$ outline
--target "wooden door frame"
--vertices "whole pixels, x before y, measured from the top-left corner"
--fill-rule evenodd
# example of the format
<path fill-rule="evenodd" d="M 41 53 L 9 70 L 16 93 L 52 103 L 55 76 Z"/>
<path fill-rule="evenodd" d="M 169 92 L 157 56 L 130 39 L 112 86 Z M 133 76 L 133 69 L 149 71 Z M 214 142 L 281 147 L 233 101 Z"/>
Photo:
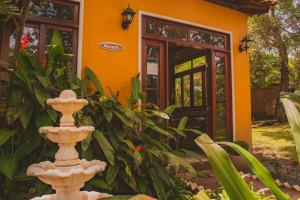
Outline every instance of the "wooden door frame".
<path fill-rule="evenodd" d="M 225 77 L 226 109 L 226 129 L 228 133 L 227 132 L 226 139 L 229 141 L 233 141 L 233 116 L 232 87 L 232 81 L 231 58 L 230 54 L 222 52 L 214 51 L 212 51 L 212 56 L 211 63 L 212 61 L 211 79 L 211 83 L 213 83 L 212 81 L 216 82 L 216 57 L 221 57 L 225 59 Z M 211 122 L 213 123 L 212 128 L 212 132 L 213 138 L 216 138 L 216 99 L 216 84 L 212 84 L 211 90 L 212 90 L 211 94 L 212 102 L 212 111 Z"/>
<path fill-rule="evenodd" d="M 144 64 L 142 51 L 143 52 L 144 45 L 142 41 L 146 39 L 164 42 L 165 46 L 166 57 L 165 60 L 166 66 L 169 66 L 168 56 L 168 48 L 169 42 L 175 43 L 179 43 L 188 46 L 195 47 L 195 46 L 207 49 L 211 54 L 210 63 L 212 67 L 210 72 L 211 80 L 214 80 L 215 76 L 213 78 L 213 69 L 215 69 L 215 55 L 220 53 L 226 56 L 226 90 L 227 88 L 226 97 L 226 119 L 227 139 L 232 141 L 234 137 L 234 126 L 235 122 L 232 120 L 235 120 L 234 115 L 234 107 L 233 103 L 234 97 L 232 96 L 233 92 L 233 74 L 232 51 L 232 33 L 227 31 L 216 29 L 212 27 L 201 26 L 201 25 L 177 19 L 141 11 L 139 14 L 140 23 L 139 24 L 139 38 L 142 40 L 139 44 L 139 48 L 141 53 L 139 57 L 139 61 L 141 61 L 141 73 Z M 190 41 L 178 40 L 161 37 L 153 36 L 145 33 L 145 28 L 144 24 L 145 22 L 144 17 L 150 17 L 165 21 L 175 22 L 179 25 L 186 25 L 206 30 L 210 32 L 216 32 L 227 35 L 226 44 L 224 49 L 217 48 L 197 43 Z M 208 119 L 212 125 L 214 121 L 214 125 L 208 127 L 210 133 L 215 136 L 216 129 L 215 125 L 216 119 L 215 113 L 216 109 L 216 104 L 208 106 Z M 211 96 L 208 92 L 207 103 L 212 102 L 216 99 L 214 90 L 216 92 L 215 84 L 212 84 L 212 81 L 207 81 L 207 90 L 211 89 Z M 167 106 L 170 102 L 170 84 L 169 70 L 167 70 L 166 77 L 163 78 L 167 80 L 166 89 L 167 94 L 166 101 Z M 143 82 L 143 76 L 141 81 Z M 211 86 L 208 85 L 211 84 Z"/>
<path fill-rule="evenodd" d="M 160 51 L 159 72 L 158 78 L 159 76 L 159 105 L 158 105 L 160 109 L 164 109 L 166 107 L 167 103 L 167 81 L 166 76 L 167 72 L 166 65 L 166 46 L 165 42 L 160 41 L 156 40 L 143 39 L 142 42 L 142 69 L 141 74 L 142 80 L 142 88 L 144 92 L 146 90 L 147 82 L 147 78 L 146 59 L 146 47 L 147 45 L 151 46 L 155 46 L 159 47 Z"/>

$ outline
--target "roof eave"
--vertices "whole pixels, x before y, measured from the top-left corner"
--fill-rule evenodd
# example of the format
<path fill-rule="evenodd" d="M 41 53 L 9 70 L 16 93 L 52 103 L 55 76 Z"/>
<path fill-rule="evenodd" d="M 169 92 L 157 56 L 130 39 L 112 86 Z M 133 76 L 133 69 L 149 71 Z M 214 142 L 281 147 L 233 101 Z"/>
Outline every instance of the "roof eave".
<path fill-rule="evenodd" d="M 205 0 L 212 3 L 226 7 L 245 13 L 249 15 L 262 14 L 266 13 L 269 11 L 269 7 L 272 5 L 275 5 L 277 2 L 277 0 L 233 0 Z"/>

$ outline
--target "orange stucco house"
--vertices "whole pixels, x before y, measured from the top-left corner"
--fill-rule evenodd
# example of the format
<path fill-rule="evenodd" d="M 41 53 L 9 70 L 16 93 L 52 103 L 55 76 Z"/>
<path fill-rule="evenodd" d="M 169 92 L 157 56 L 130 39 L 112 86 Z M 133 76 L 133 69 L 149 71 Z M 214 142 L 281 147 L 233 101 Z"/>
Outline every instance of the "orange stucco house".
<path fill-rule="evenodd" d="M 147 93 L 149 101 L 155 103 L 162 109 L 171 104 L 175 104 L 179 106 L 174 115 L 175 119 L 182 116 L 188 116 L 190 125 L 206 132 L 217 140 L 244 140 L 251 143 L 250 73 L 249 58 L 246 52 L 247 43 L 247 21 L 249 15 L 265 13 L 273 2 L 261 0 L 185 0 L 58 0 L 51 0 L 39 1 L 33 0 L 25 29 L 24 34 L 30 33 L 32 37 L 29 44 L 32 48 L 32 53 L 38 57 L 42 63 L 45 59 L 45 48 L 54 30 L 61 30 L 66 50 L 74 55 L 73 64 L 74 72 L 81 76 L 84 72 L 84 66 L 89 66 L 97 75 L 104 86 L 109 86 L 118 93 L 121 101 L 125 102 L 130 94 L 130 78 L 139 73 L 143 89 Z M 6 28 L 2 35 L 1 58 L 6 57 L 7 48 L 14 46 L 14 38 Z"/>

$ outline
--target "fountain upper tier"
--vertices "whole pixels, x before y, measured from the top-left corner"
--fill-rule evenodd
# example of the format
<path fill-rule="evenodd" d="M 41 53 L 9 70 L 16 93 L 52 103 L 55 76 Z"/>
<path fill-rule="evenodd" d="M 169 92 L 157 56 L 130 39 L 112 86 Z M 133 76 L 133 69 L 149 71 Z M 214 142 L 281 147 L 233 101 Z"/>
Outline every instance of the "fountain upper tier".
<path fill-rule="evenodd" d="M 83 127 L 41 127 L 39 131 L 45 135 L 49 140 L 59 145 L 59 149 L 55 155 L 55 165 L 58 166 L 70 166 L 79 164 L 79 156 L 77 151 L 75 147 L 76 143 L 81 141 L 85 139 L 88 135 L 90 132 L 94 131 L 94 127 L 90 126 L 85 126 Z"/>
<path fill-rule="evenodd" d="M 77 99 L 76 93 L 71 90 L 65 90 L 61 92 L 59 97 L 58 98 L 50 99 L 47 100 L 47 104 L 51 106 L 53 109 L 62 113 L 62 116 L 60 120 L 60 126 L 63 127 L 69 127 L 74 126 L 75 119 L 74 121 L 73 115 L 74 113 L 80 111 L 84 106 L 88 104 L 88 101 L 84 99 Z"/>

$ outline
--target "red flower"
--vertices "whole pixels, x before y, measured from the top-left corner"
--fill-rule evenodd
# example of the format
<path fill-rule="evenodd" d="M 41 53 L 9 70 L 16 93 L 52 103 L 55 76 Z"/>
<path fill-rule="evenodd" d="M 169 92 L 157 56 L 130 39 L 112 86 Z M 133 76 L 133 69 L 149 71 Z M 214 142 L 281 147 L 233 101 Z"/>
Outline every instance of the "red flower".
<path fill-rule="evenodd" d="M 140 145 L 136 147 L 135 148 L 134 152 L 137 153 L 135 152 L 140 152 L 143 148 L 144 147 Z"/>
<path fill-rule="evenodd" d="M 24 35 L 21 41 L 21 48 L 24 49 L 28 46 L 28 44 L 30 41 L 30 36 L 29 35 L 25 35 L 25 37 Z"/>

